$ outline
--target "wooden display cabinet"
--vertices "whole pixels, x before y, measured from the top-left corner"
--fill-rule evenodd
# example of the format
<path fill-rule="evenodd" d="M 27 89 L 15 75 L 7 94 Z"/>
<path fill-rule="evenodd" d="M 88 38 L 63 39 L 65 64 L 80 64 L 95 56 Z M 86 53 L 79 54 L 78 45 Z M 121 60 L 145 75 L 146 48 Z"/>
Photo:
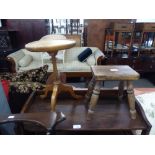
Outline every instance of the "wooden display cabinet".
<path fill-rule="evenodd" d="M 155 48 L 155 23 L 136 23 L 135 28 L 135 32 L 134 32 L 135 34 L 139 33 L 139 42 L 138 40 L 137 45 L 135 42 L 135 40 L 133 40 L 133 44 L 134 46 L 136 44 L 138 50 L 138 57 L 141 54 L 152 54 L 154 52 Z"/>
<path fill-rule="evenodd" d="M 128 65 L 140 73 L 152 72 L 152 74 L 155 70 L 155 52 L 154 54 L 155 48 L 155 23 L 129 23 L 125 24 L 117 23 L 112 23 L 110 28 L 106 29 L 105 42 L 105 53 L 108 58 L 107 61 L 107 65 Z"/>
<path fill-rule="evenodd" d="M 126 53 L 127 53 L 127 57 L 128 55 L 129 57 L 131 48 L 133 35 L 134 25 L 131 23 L 127 23 L 121 24 L 123 23 L 111 23 L 110 28 L 111 29 L 106 29 L 105 35 L 106 33 L 106 42 L 105 40 L 106 46 L 105 44 L 107 52 L 109 52 L 110 50 L 111 56 L 112 58 L 113 54 L 118 54 L 116 53 L 121 52 L 121 54 Z"/>

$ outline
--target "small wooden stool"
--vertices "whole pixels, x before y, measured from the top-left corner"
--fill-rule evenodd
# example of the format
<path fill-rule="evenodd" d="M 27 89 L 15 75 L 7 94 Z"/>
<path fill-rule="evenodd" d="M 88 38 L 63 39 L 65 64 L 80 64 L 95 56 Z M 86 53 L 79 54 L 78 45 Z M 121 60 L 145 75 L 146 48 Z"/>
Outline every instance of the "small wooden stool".
<path fill-rule="evenodd" d="M 126 65 L 111 65 L 107 66 L 93 66 L 91 67 L 93 75 L 93 77 L 90 82 L 89 84 L 88 91 L 85 97 L 86 102 L 88 102 L 90 99 L 90 106 L 89 104 L 88 114 L 90 114 L 94 113 L 94 109 L 99 97 L 101 85 L 102 81 L 120 81 L 119 86 L 118 92 L 119 98 L 121 98 L 123 97 L 124 85 L 124 81 L 127 81 L 127 91 L 128 99 L 130 110 L 131 117 L 132 119 L 136 119 L 135 100 L 134 92 L 132 82 L 134 80 L 138 80 L 139 78 L 139 74 L 134 70 L 128 66 Z"/>

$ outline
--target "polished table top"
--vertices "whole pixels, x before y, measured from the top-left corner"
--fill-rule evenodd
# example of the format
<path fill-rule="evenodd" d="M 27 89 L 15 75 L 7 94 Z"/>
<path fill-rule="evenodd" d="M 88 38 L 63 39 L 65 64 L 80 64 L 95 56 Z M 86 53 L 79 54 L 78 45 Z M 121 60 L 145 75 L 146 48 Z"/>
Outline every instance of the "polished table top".
<path fill-rule="evenodd" d="M 33 52 L 57 52 L 58 50 L 62 50 L 70 48 L 74 46 L 75 46 L 76 42 L 73 40 L 63 39 L 65 40 L 41 40 L 32 42 L 25 45 L 25 48 L 30 51 Z"/>
<path fill-rule="evenodd" d="M 65 133 L 63 134 L 68 133 L 68 134 L 73 132 L 75 134 L 76 132 L 85 131 L 87 135 L 89 132 L 94 132 L 104 134 L 101 132 L 105 131 L 109 131 L 113 132 L 123 130 L 134 130 L 134 129 L 138 130 L 142 129 L 142 130 L 147 128 L 147 122 L 143 116 L 145 114 L 140 112 L 141 110 L 140 108 L 138 111 L 139 103 L 138 105 L 136 101 L 137 116 L 138 117 L 134 120 L 131 119 L 128 107 L 128 103 L 124 97 L 122 101 L 121 100 L 121 104 L 119 104 L 118 95 L 118 91 L 116 90 L 111 90 L 107 89 L 107 90 L 103 89 L 105 90 L 101 90 L 101 94 L 98 102 L 100 103 L 96 105 L 96 111 L 92 120 L 90 121 L 87 120 L 87 112 L 85 104 L 83 99 L 79 100 L 75 100 L 67 95 L 68 94 L 63 94 L 59 97 L 58 101 L 57 108 L 58 111 L 62 111 L 65 115 L 66 116 L 66 120 L 61 123 L 56 127 L 56 131 L 64 132 Z M 28 101 L 32 103 L 29 107 L 28 106 L 27 112 L 31 113 L 40 112 L 48 112 L 50 109 L 50 97 L 45 100 L 40 100 L 40 97 L 37 96 Z M 77 94 L 78 93 L 84 96 L 86 94 L 87 90 L 88 89 L 80 89 L 80 88 L 75 90 Z M 73 128 L 73 125 L 78 125 L 81 127 L 77 128 Z M 126 90 L 124 93 L 126 94 Z"/>
<path fill-rule="evenodd" d="M 134 70 L 130 67 L 126 65 L 111 65 L 101 66 L 97 65 L 99 66 L 91 66 L 92 71 L 94 76 L 95 76 L 96 80 L 138 80 L 139 78 L 139 74 Z"/>

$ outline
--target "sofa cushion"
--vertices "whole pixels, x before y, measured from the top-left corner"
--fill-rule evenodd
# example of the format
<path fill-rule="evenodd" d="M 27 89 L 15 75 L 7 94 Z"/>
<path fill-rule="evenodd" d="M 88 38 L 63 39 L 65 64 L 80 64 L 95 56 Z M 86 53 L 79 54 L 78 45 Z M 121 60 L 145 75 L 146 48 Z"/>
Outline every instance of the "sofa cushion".
<path fill-rule="evenodd" d="M 22 50 L 26 56 L 27 54 L 32 56 L 33 58 L 33 62 L 34 60 L 37 61 L 42 61 L 42 53 L 44 52 L 33 52 L 29 51 L 26 49 L 22 49 Z"/>
<path fill-rule="evenodd" d="M 46 82 L 47 76 L 48 65 L 43 65 L 45 66 L 35 69 L 31 69 L 33 70 L 26 71 L 19 73 L 18 73 L 21 77 L 22 78 L 23 76 L 23 81 L 37 82 L 44 83 Z"/>
<path fill-rule="evenodd" d="M 0 80 L 9 80 L 11 82 L 26 82 L 24 81 L 31 82 L 38 82 L 45 83 L 47 79 L 47 75 L 48 65 L 44 65 L 44 66 L 39 68 L 26 71 L 17 73 L 4 73 L 0 75 Z"/>
<path fill-rule="evenodd" d="M 59 72 L 63 72 L 64 70 L 64 65 L 61 61 L 61 63 L 57 63 L 57 68 Z M 46 71 L 50 73 L 53 72 L 53 66 L 51 62 L 46 64 L 48 65 L 48 71 Z"/>
<path fill-rule="evenodd" d="M 78 56 L 78 60 L 81 62 L 87 61 L 85 60 L 92 54 L 92 50 L 90 48 L 86 48 L 85 50 L 81 52 Z"/>
<path fill-rule="evenodd" d="M 93 53 L 92 55 L 88 57 L 86 61 L 89 66 L 95 65 L 96 63 L 95 57 Z"/>
<path fill-rule="evenodd" d="M 34 61 L 34 60 L 30 63 L 31 64 L 25 67 L 19 67 L 19 68 L 18 72 L 22 72 L 34 69 L 38 69 L 38 68 L 43 66 L 43 64 L 39 61 Z"/>
<path fill-rule="evenodd" d="M 11 82 L 10 85 L 10 92 L 13 93 L 13 92 L 18 93 L 25 94 L 29 94 L 33 91 L 37 91 L 42 90 L 45 86 L 42 84 L 38 82 Z"/>
<path fill-rule="evenodd" d="M 78 55 L 83 51 L 88 48 L 86 47 L 72 47 L 74 48 L 66 49 L 66 52 L 64 54 L 64 63 L 72 62 L 73 61 L 78 60 Z M 96 56 L 96 53 L 102 53 L 98 48 L 94 47 L 88 47 L 92 50 L 92 54 L 93 52 Z"/>
<path fill-rule="evenodd" d="M 26 55 L 25 54 L 22 50 L 23 49 L 20 50 L 15 52 L 9 55 L 9 57 L 14 58 L 12 59 L 16 59 L 14 60 L 18 62 L 21 58 L 22 58 Z"/>
<path fill-rule="evenodd" d="M 91 72 L 91 68 L 90 67 L 87 63 L 83 63 L 77 60 L 75 60 L 75 61 L 67 63 L 64 63 L 63 70 L 65 72 Z"/>
<path fill-rule="evenodd" d="M 32 56 L 27 54 L 28 55 L 26 55 L 22 58 L 20 59 L 18 63 L 20 65 L 18 66 L 24 67 L 28 66 L 32 61 L 33 60 Z"/>

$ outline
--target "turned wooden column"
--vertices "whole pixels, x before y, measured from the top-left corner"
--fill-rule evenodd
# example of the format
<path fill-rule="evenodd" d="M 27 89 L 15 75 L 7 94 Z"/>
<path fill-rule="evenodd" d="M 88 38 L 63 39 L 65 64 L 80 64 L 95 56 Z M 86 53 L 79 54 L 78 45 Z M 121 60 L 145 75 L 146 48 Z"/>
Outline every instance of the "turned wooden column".
<path fill-rule="evenodd" d="M 73 98 L 78 99 L 82 97 L 80 96 L 75 94 L 75 93 L 72 86 L 65 84 L 64 84 L 60 81 L 59 74 L 57 67 L 56 60 L 56 55 L 59 50 L 67 49 L 72 47 L 74 46 L 76 42 L 73 40 L 69 40 L 65 39 L 60 40 L 46 39 L 45 40 L 41 40 L 32 42 L 25 45 L 25 48 L 30 51 L 33 52 L 47 52 L 52 56 L 53 74 L 50 76 L 53 81 L 53 83 L 49 84 L 47 84 L 44 90 L 44 94 L 41 95 L 42 99 L 43 98 L 47 97 L 49 91 L 51 92 L 52 90 L 51 101 L 51 111 L 55 111 L 56 109 L 57 97 L 60 92 L 66 92 L 70 93 L 70 94 Z"/>
<path fill-rule="evenodd" d="M 85 96 L 84 103 L 86 104 L 90 101 L 91 95 L 92 95 L 95 84 L 95 78 L 94 75 L 88 85 L 88 90 Z"/>
<path fill-rule="evenodd" d="M 53 70 L 53 80 L 55 81 L 59 81 L 59 75 L 57 67 L 56 60 L 57 51 L 53 53 L 48 53 L 50 54 L 52 58 Z"/>
<path fill-rule="evenodd" d="M 92 114 L 90 113 L 94 113 L 94 109 L 98 101 L 99 96 L 100 92 L 101 85 L 101 81 L 96 81 L 95 84 L 95 88 L 94 86 L 92 97 L 91 95 L 90 103 L 88 111 L 88 113 Z"/>
<path fill-rule="evenodd" d="M 118 96 L 119 100 L 122 100 L 124 91 L 124 81 L 119 81 L 118 92 Z"/>
<path fill-rule="evenodd" d="M 136 115 L 135 104 L 135 97 L 133 88 L 132 81 L 127 81 L 127 90 L 128 100 L 130 111 L 131 117 L 132 119 L 136 119 Z"/>

